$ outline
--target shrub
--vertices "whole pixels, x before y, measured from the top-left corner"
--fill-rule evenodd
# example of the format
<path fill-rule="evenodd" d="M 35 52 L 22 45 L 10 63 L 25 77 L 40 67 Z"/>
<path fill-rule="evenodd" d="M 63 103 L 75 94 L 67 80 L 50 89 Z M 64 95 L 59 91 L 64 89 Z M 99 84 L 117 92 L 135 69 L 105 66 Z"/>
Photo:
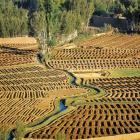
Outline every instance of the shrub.
<path fill-rule="evenodd" d="M 20 140 L 24 137 L 25 131 L 25 127 L 23 123 L 22 122 L 18 122 L 16 123 L 15 136 L 16 140 Z"/>

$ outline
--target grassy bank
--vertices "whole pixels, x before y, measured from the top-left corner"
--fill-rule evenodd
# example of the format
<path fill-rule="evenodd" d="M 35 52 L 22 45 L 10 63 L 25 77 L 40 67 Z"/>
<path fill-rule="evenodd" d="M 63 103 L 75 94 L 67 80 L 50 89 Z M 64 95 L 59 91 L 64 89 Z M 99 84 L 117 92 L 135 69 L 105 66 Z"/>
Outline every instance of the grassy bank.
<path fill-rule="evenodd" d="M 125 77 L 129 77 L 140 76 L 140 69 L 135 69 L 137 68 L 133 69 L 112 69 L 114 70 L 110 69 L 112 70 L 106 70 L 111 74 L 107 77 L 110 78 L 116 78 Z"/>

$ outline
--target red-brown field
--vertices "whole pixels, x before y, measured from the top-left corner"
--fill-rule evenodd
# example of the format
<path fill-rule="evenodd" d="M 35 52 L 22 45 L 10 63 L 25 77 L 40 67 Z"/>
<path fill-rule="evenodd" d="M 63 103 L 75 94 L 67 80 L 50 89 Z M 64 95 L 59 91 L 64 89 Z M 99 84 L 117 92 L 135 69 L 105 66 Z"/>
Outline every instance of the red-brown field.
<path fill-rule="evenodd" d="M 13 45 L 8 47 L 1 47 L 0 51 L 0 128 L 8 129 L 11 128 L 16 128 L 16 122 L 22 122 L 25 126 L 25 138 L 42 139 L 55 139 L 60 133 L 65 140 L 74 139 L 83 139 L 105 137 L 126 134 L 131 134 L 140 132 L 140 44 L 140 35 L 131 35 L 113 34 L 93 38 L 76 44 L 78 46 L 65 49 L 63 47 L 50 49 L 49 53 L 50 57 L 46 57 L 45 64 L 41 64 L 38 60 L 37 54 L 40 51 L 36 49 L 22 49 L 17 45 L 13 50 Z M 63 105 L 60 103 L 63 98 Z"/>
<path fill-rule="evenodd" d="M 82 93 L 87 93 L 86 89 L 83 89 L 69 84 L 67 78 L 66 74 L 62 71 L 53 69 L 51 70 L 47 69 L 43 66 L 37 62 L 37 60 L 36 55 L 37 51 L 33 51 L 15 50 L 1 49 L 0 54 L 0 65 L 1 63 L 0 72 L 0 113 L 1 111 L 0 118 L 0 127 L 12 128 L 15 126 L 16 122 L 22 122 L 26 124 L 30 123 L 37 119 L 44 116 L 55 109 L 54 101 L 56 97 L 63 98 L 63 96 L 70 96 L 71 94 L 68 90 L 72 90 L 72 95 L 76 95 Z M 56 91 L 59 91 L 59 94 L 56 94 Z"/>

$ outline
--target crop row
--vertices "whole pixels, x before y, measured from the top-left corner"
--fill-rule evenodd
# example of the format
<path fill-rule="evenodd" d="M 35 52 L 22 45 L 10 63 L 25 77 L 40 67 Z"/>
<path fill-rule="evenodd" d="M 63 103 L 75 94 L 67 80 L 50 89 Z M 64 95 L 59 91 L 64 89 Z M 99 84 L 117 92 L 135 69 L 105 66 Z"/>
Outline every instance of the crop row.
<path fill-rule="evenodd" d="M 34 78 L 30 77 L 25 79 L 20 79 L 20 76 L 18 80 L 18 77 L 17 79 L 13 77 L 11 77 L 15 79 L 7 80 L 7 77 L 6 80 L 0 80 L 0 87 L 1 87 L 5 86 L 3 87 L 16 85 L 18 86 L 19 85 L 29 85 L 33 83 L 40 83 L 44 84 L 42 83 L 52 82 L 65 81 L 66 80 L 66 76 L 60 76 L 56 77 L 34 77 L 36 78 L 32 77 Z"/>
<path fill-rule="evenodd" d="M 75 49 L 66 49 L 58 50 L 56 51 L 54 56 L 50 58 L 52 58 L 58 60 L 71 60 L 75 59 L 73 60 L 80 59 L 114 59 L 131 58 L 136 57 L 140 54 L 140 50 L 138 49 L 85 49 L 77 48 Z"/>
<path fill-rule="evenodd" d="M 107 93 L 111 93 L 109 94 L 107 94 L 106 97 L 109 97 L 114 98 L 112 97 L 119 98 L 136 98 L 140 97 L 140 91 L 139 93 L 140 89 L 139 87 L 135 88 L 136 87 L 130 88 L 128 90 L 128 86 L 127 88 L 122 88 L 112 89 L 114 88 L 106 90 Z"/>
<path fill-rule="evenodd" d="M 66 89 L 74 87 L 68 84 L 67 78 L 64 72 L 57 70 L 44 70 L 46 69 L 38 65 L 30 65 L 24 66 L 22 65 L 21 67 L 17 66 L 11 67 L 6 67 L 0 68 L 0 97 L 3 98 L 26 98 L 36 98 L 43 97 L 45 96 L 47 91 L 59 89 Z"/>
<path fill-rule="evenodd" d="M 108 86 L 106 87 L 111 86 L 115 86 L 113 87 L 117 86 L 121 86 L 119 87 L 124 86 L 134 85 L 134 87 L 140 84 L 140 77 L 125 77 L 123 78 L 101 78 L 89 80 L 87 81 L 91 84 L 96 84 L 98 86 Z"/>
<path fill-rule="evenodd" d="M 51 68 L 57 69 L 74 70 L 85 70 L 102 69 L 107 69 L 124 68 L 140 68 L 140 59 L 88 59 L 90 60 L 86 59 L 82 59 L 80 60 L 46 60 L 46 64 Z"/>
<path fill-rule="evenodd" d="M 50 85 L 50 86 L 43 84 L 44 85 L 40 84 L 34 84 L 27 86 L 29 85 L 15 86 L 10 86 L 4 87 L 0 87 L 1 90 L 0 95 L 1 98 L 24 98 L 22 97 L 26 98 L 28 97 L 29 98 L 39 98 L 45 96 L 48 90 L 49 91 L 61 89 L 68 89 L 77 88 L 74 86 L 72 86 L 68 84 L 64 83 L 65 84 L 61 83 L 59 84 L 61 85 L 54 85 L 56 86 Z M 42 93 L 44 94 L 41 94 Z M 39 96 L 40 95 L 42 96 Z"/>
<path fill-rule="evenodd" d="M 2 75 L 6 74 L 6 75 L 11 73 L 12 74 L 21 73 L 34 72 L 43 70 L 43 67 L 42 67 L 35 65 L 36 66 L 31 66 L 21 67 L 23 66 L 19 67 L 15 67 L 13 68 L 14 67 L 4 68 L 0 68 L 0 74 Z"/>
<path fill-rule="evenodd" d="M 0 60 L 0 66 L 5 66 L 16 65 L 21 64 L 34 63 L 35 61 L 35 56 L 31 54 L 26 55 L 22 54 L 16 54 L 8 52 L 0 52 L 0 58 L 1 62 Z"/>
<path fill-rule="evenodd" d="M 56 72 L 54 71 L 40 71 L 34 72 L 35 71 L 31 72 L 15 73 L 14 74 L 12 73 L 8 74 L 10 73 L 7 74 L 1 75 L 0 76 L 1 81 L 18 79 L 22 79 L 37 78 L 42 78 L 40 77 L 44 78 L 42 77 L 47 78 L 54 78 L 55 81 L 57 79 L 55 78 L 63 77 L 67 77 L 63 74 L 65 73 L 59 73 L 58 71 L 58 74 L 56 70 Z"/>
<path fill-rule="evenodd" d="M 105 98 L 95 99 L 88 98 L 84 100 L 88 103 L 92 103 L 96 102 L 97 103 L 102 103 L 100 102 L 105 103 L 118 102 L 131 102 L 129 103 L 134 102 L 139 102 L 140 100 L 140 98 L 136 98 L 132 97 L 126 98 L 125 97 L 121 98 L 109 98 L 103 97 Z"/>

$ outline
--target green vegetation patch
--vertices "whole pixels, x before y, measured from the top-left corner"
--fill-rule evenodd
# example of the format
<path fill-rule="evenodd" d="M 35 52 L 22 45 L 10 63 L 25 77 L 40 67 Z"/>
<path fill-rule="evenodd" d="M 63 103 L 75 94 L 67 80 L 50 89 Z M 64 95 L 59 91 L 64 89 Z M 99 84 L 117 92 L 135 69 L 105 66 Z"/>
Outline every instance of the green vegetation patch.
<path fill-rule="evenodd" d="M 108 78 L 114 78 L 125 77 L 129 77 L 140 76 L 140 69 L 114 69 L 112 70 L 107 70 L 110 74 Z"/>

